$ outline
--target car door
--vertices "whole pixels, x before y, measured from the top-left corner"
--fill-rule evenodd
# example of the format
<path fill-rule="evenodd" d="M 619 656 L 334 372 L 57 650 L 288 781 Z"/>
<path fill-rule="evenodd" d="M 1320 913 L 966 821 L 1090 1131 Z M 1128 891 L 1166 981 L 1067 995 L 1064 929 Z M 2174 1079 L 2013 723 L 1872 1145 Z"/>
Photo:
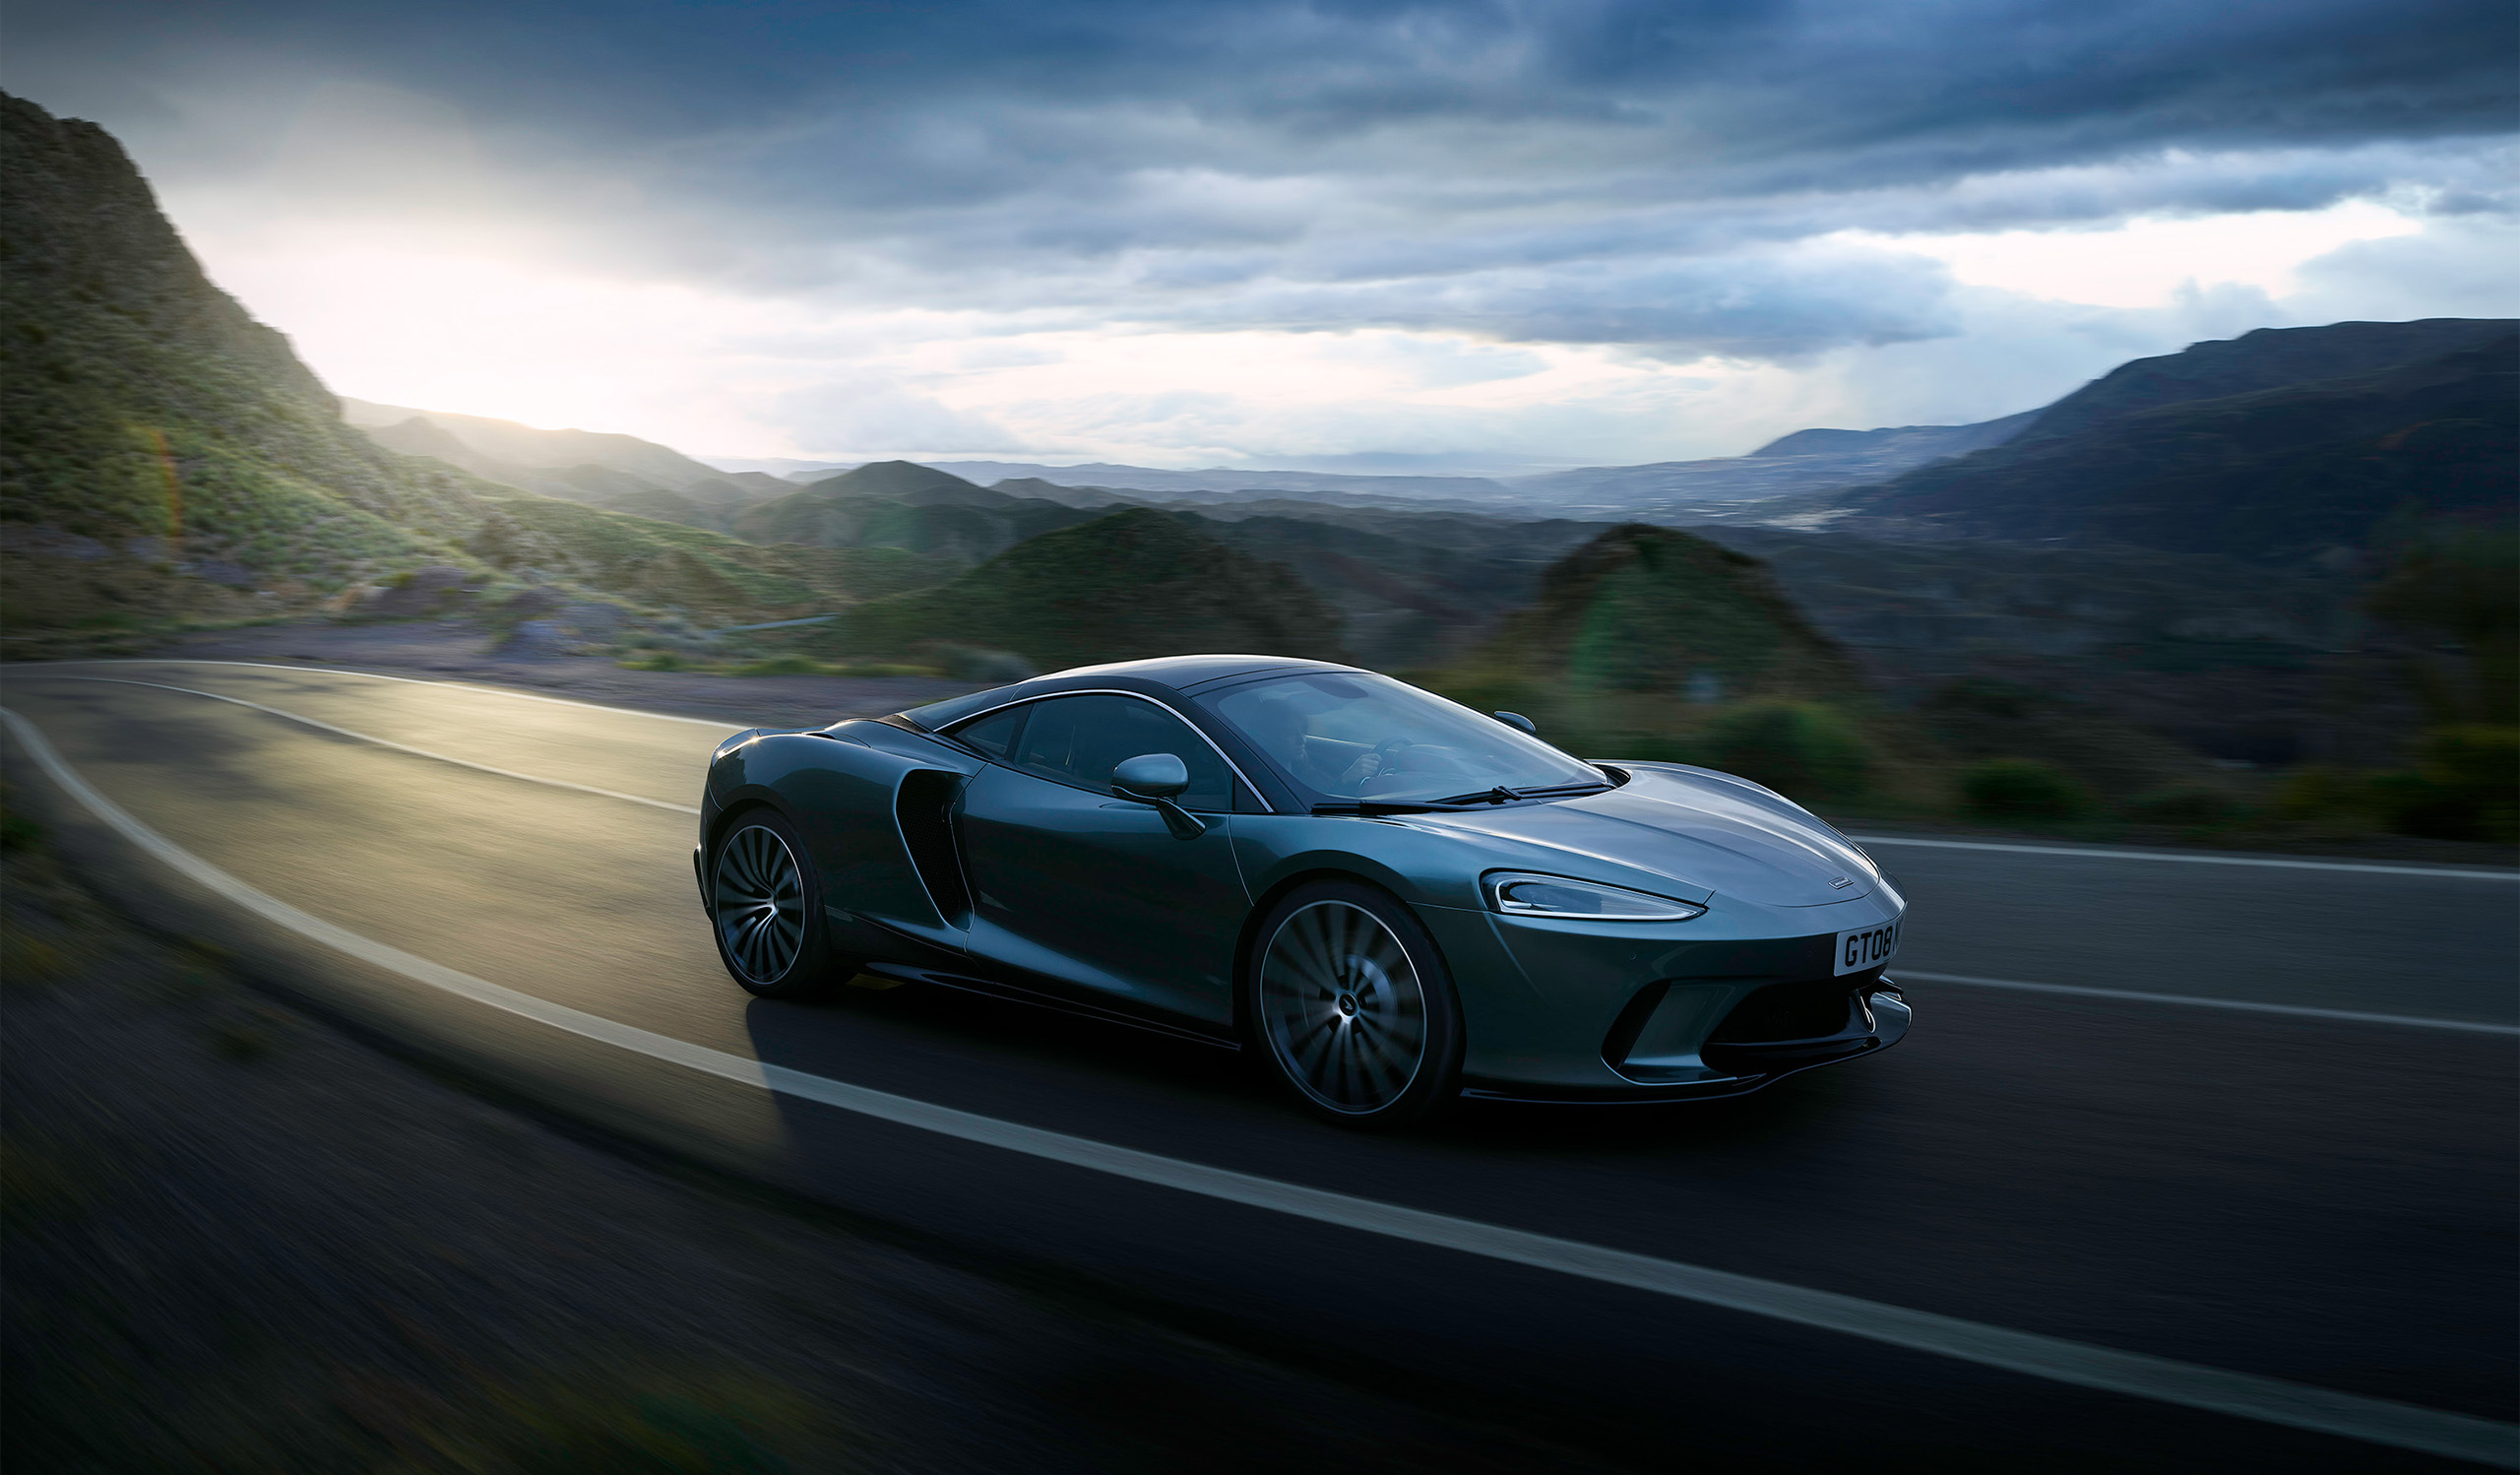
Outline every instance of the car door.
<path fill-rule="evenodd" d="M 952 735 L 992 760 L 963 790 L 956 830 L 973 890 L 972 953 L 1012 969 L 1219 1023 L 1230 1021 L 1233 949 L 1249 902 L 1233 856 L 1228 817 L 1234 805 L 1236 780 L 1215 749 L 1180 718 L 1151 699 L 1116 693 L 1085 693 L 1051 698 L 977 719 Z M 1120 761 L 1147 753 L 1171 753 L 1182 760 L 1192 780 L 1177 802 L 1204 820 L 1205 832 L 1188 839 L 1174 832 L 1155 805 L 1114 796 L 1110 775 Z"/>

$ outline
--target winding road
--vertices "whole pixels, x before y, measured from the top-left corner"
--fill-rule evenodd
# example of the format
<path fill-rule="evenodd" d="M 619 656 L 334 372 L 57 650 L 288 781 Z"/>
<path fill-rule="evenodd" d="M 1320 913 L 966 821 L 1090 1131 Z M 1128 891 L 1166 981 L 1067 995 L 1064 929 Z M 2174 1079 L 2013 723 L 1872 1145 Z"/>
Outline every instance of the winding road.
<path fill-rule="evenodd" d="M 1231 1052 L 929 988 L 861 989 L 813 1006 L 751 1000 L 724 977 L 701 917 L 687 862 L 702 760 L 732 725 L 441 682 L 275 666 L 172 661 L 14 666 L 2 681 L 12 784 L 40 791 L 69 847 L 136 906 L 253 957 L 324 1006 L 566 1112 L 1021 1272 L 1076 1278 L 1228 1339 L 1652 1467 L 1910 1461 L 2010 1467 L 2417 1467 L 2452 1459 L 2520 1465 L 2520 872 L 1876 838 L 1871 847 L 1914 904 L 1900 966 L 1919 1023 L 1900 1049 L 1729 1104 L 1612 1109 L 1473 1106 L 1420 1134 L 1368 1138 L 1318 1125 L 1279 1103 Z"/>

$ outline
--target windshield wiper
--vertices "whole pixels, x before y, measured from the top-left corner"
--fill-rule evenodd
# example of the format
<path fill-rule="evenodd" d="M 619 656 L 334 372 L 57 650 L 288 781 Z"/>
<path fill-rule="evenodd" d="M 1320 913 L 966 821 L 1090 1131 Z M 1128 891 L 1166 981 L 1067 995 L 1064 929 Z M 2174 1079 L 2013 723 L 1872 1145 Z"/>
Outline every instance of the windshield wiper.
<path fill-rule="evenodd" d="M 1403 801 L 1359 800 L 1313 804 L 1309 812 L 1317 816 L 1393 814 L 1442 811 L 1464 807 L 1461 803 L 1449 801 Z"/>
<path fill-rule="evenodd" d="M 1481 791 L 1452 797 L 1435 802 L 1447 805 L 1463 805 L 1475 803 L 1500 803 L 1538 798 L 1561 797 L 1605 791 L 1616 787 L 1605 781 L 1582 781 L 1565 784 L 1519 789 L 1497 786 Z"/>

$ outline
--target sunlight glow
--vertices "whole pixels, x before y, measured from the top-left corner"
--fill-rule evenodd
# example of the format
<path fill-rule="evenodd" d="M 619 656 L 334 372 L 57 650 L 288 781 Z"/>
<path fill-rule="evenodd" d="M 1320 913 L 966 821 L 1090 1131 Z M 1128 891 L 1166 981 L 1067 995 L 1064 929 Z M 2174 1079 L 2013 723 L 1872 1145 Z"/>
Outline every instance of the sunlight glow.
<path fill-rule="evenodd" d="M 1859 231 L 1838 232 L 1832 240 L 1928 256 L 1944 262 L 1959 282 L 2045 299 L 2122 308 L 2164 307 L 2180 292 L 2230 285 L 2254 288 L 2274 298 L 2296 289 L 2295 273 L 2302 264 L 2352 242 L 2418 233 L 2423 224 L 2376 202 L 2352 199 L 2316 212 L 2259 212 L 2187 219 L 2137 218 L 2107 229 L 2011 230 L 1980 234 L 1885 235 Z"/>

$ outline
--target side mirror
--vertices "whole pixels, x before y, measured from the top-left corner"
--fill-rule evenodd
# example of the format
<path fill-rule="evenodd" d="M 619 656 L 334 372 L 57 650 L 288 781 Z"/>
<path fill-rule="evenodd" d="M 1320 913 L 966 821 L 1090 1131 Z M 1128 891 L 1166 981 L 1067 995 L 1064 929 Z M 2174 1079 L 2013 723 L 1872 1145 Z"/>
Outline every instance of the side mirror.
<path fill-rule="evenodd" d="M 1497 711 L 1491 714 L 1495 719 L 1528 735 L 1537 736 L 1537 727 L 1533 720 L 1523 714 L 1507 711 Z"/>
<path fill-rule="evenodd" d="M 1114 794 L 1121 798 L 1151 804 L 1162 813 L 1168 831 L 1177 839 L 1192 840 L 1206 833 L 1206 823 L 1174 802 L 1174 798 L 1188 788 L 1189 776 L 1185 763 L 1174 754 L 1160 753 L 1135 756 L 1116 765 L 1113 775 Z"/>
<path fill-rule="evenodd" d="M 1187 767 L 1179 757 L 1166 752 L 1134 756 L 1117 765 L 1112 776 L 1115 793 L 1132 798 L 1170 800 L 1186 790 L 1189 780 Z"/>

